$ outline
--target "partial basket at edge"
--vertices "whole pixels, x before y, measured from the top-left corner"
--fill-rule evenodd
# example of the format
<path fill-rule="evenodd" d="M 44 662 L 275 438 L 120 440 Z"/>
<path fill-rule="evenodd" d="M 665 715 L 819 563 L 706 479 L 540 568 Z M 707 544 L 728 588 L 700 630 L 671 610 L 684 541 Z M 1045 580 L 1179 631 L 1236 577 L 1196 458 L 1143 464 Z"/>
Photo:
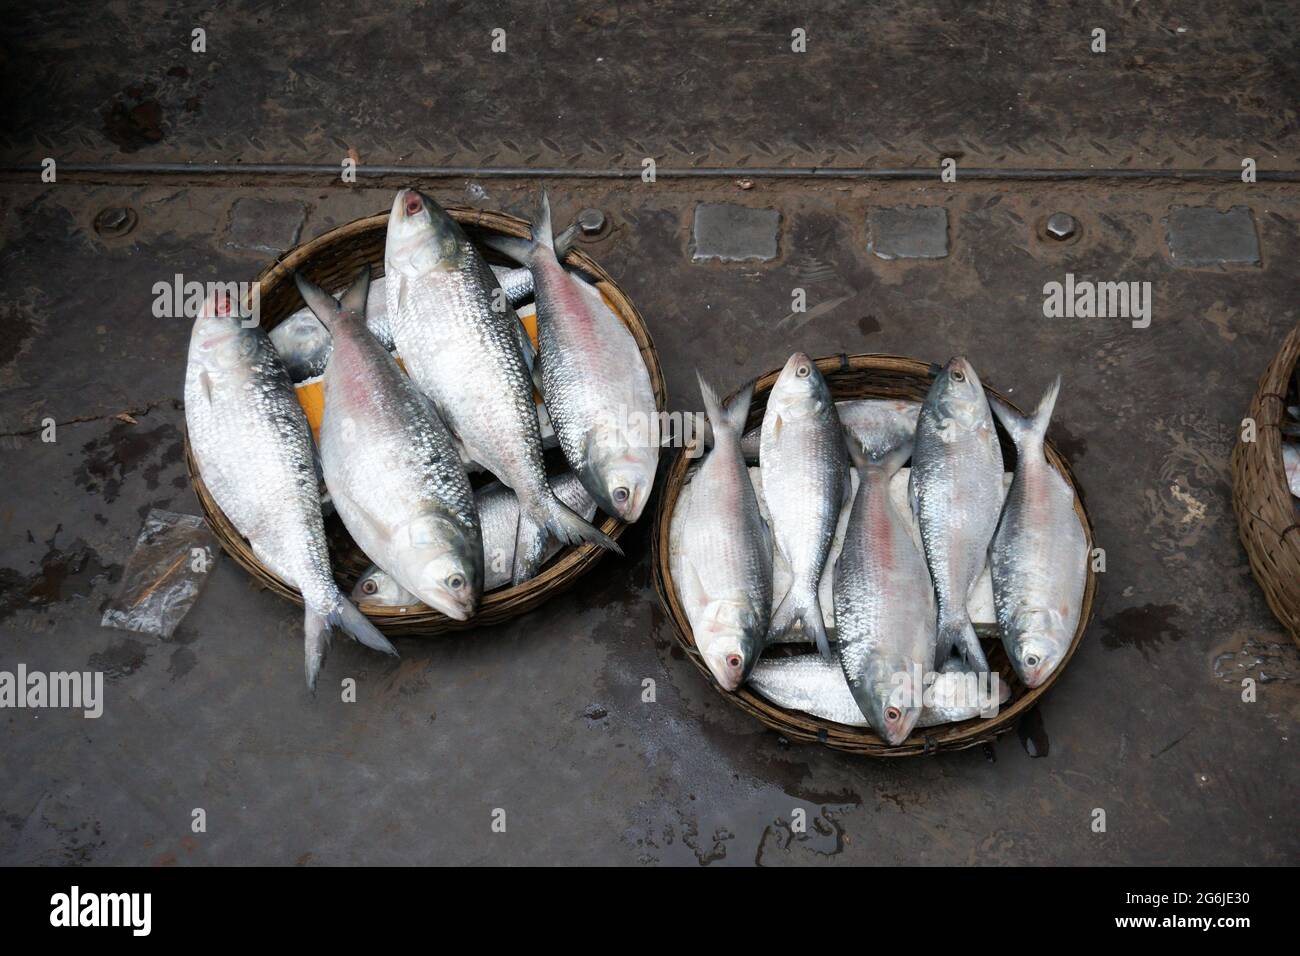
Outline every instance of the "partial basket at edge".
<path fill-rule="evenodd" d="M 261 326 L 267 331 L 304 305 L 291 276 L 296 269 L 322 288 L 334 290 L 347 286 L 363 264 L 370 264 L 373 277 L 382 276 L 388 213 L 382 213 L 339 226 L 283 255 L 259 276 Z M 363 604 L 361 608 L 378 627 L 389 634 L 422 635 L 500 623 L 535 609 L 555 594 L 571 586 L 603 556 L 603 549 L 588 544 L 567 548 L 550 560 L 536 577 L 518 586 L 499 589 L 485 594 L 477 614 L 466 622 L 457 622 L 432 609 L 407 610 Z M 642 316 L 606 271 L 576 247 L 566 255 L 565 263 L 592 278 L 637 341 L 653 386 L 658 412 L 666 410 L 666 390 L 657 354 Z M 301 606 L 301 594 L 266 569 L 208 493 L 186 439 L 186 465 L 205 517 L 228 553 L 262 584 Z M 532 233 L 526 220 L 502 213 L 451 206 L 448 211 L 482 250 L 480 239 L 487 234 L 527 237 Z M 337 545 L 341 526 L 331 530 L 331 555 L 340 584 L 349 589 L 366 563 Z M 601 530 L 617 541 L 627 526 L 602 512 Z M 494 253 L 486 253 L 490 261 L 506 262 Z"/>
<path fill-rule="evenodd" d="M 670 467 L 659 502 L 654 531 L 656 589 L 673 625 L 675 636 L 706 680 L 728 701 L 791 740 L 822 743 L 832 748 L 873 757 L 911 756 L 967 748 L 990 741 L 1013 728 L 1017 720 L 1045 694 L 1064 671 L 1079 644 L 1091 618 L 1097 579 L 1090 562 L 1078 626 L 1065 658 L 1042 686 L 1030 690 L 1015 678 L 1000 641 L 982 641 L 990 663 L 1011 689 L 1011 697 L 994 718 L 976 719 L 917 730 L 898 746 L 889 746 L 867 727 L 852 727 L 779 707 L 745 686 L 733 694 L 719 687 L 695 648 L 691 628 L 678 599 L 669 564 L 668 545 L 673 509 L 682 490 L 690 460 L 680 452 Z M 933 379 L 932 366 L 913 359 L 887 355 L 844 355 L 816 360 L 837 401 L 872 398 L 923 400 Z M 1092 529 L 1077 485 L 1067 463 L 1049 439 L 1045 446 L 1047 457 L 1075 492 L 1075 508 L 1091 553 L 1093 545 Z M 769 393 L 781 371 L 777 368 L 757 380 L 746 430 L 761 424 Z M 999 424 L 999 434 L 1006 463 L 1015 462 L 1015 450 Z M 986 385 L 986 391 L 1015 407 L 1007 398 Z"/>
<path fill-rule="evenodd" d="M 1300 644 L 1300 526 L 1297 522 L 1296 507 L 1284 470 L 1280 426 L 1284 421 L 1289 384 L 1300 353 L 1300 326 L 1295 327 L 1283 342 L 1279 351 L 1261 378 L 1247 415 L 1255 421 L 1255 441 L 1238 441 L 1232 455 L 1233 503 L 1240 537 L 1254 574 L 1272 611 L 1296 642 Z"/>

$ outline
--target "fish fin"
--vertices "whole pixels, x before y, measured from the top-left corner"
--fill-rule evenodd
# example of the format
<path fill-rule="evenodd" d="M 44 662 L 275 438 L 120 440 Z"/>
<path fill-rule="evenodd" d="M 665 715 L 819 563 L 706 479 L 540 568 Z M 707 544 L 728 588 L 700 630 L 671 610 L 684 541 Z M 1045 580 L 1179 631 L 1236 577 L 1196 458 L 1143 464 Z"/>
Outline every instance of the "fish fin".
<path fill-rule="evenodd" d="M 295 270 L 293 274 L 294 279 L 303 300 L 316 318 L 329 330 L 333 331 L 333 324 L 339 313 L 338 302 L 328 293 L 308 280 L 299 272 Z"/>
<path fill-rule="evenodd" d="M 549 535 L 545 527 L 537 524 L 521 511 L 518 520 L 512 574 L 512 587 L 523 583 L 536 575 L 541 565 Z"/>
<path fill-rule="evenodd" d="M 482 244 L 526 266 L 530 264 L 536 252 L 536 245 L 532 240 L 513 236 L 491 235 L 485 237 L 481 240 Z"/>
<path fill-rule="evenodd" d="M 547 512 L 543 523 L 548 531 L 565 544 L 577 544 L 581 542 L 593 543 L 622 557 L 623 552 L 616 542 L 570 509 L 548 487 L 548 499 L 544 502 Z"/>
<path fill-rule="evenodd" d="M 309 607 L 305 609 L 304 632 L 305 670 L 308 689 L 314 694 L 316 690 L 318 675 L 330 646 L 330 627 L 327 617 L 317 614 Z"/>
<path fill-rule="evenodd" d="M 200 372 L 199 377 L 199 381 L 204 397 L 209 405 L 213 404 L 212 386 L 210 374 L 205 370 Z"/>
<path fill-rule="evenodd" d="M 399 277 L 397 288 L 397 298 L 396 296 L 397 311 L 400 312 L 404 306 L 407 298 L 408 290 L 408 280 L 404 275 Z"/>
<path fill-rule="evenodd" d="M 364 317 L 366 311 L 367 299 L 371 278 L 369 265 L 365 265 L 360 268 L 352 283 L 340 298 L 339 305 L 340 311 L 355 313 L 356 315 Z"/>
<path fill-rule="evenodd" d="M 833 659 L 817 593 L 808 587 L 797 583 L 792 585 L 779 605 L 774 611 L 769 629 L 769 640 L 789 632 L 796 622 L 802 622 L 805 635 L 814 641 L 823 659 L 829 661 Z"/>
<path fill-rule="evenodd" d="M 555 253 L 555 241 L 553 232 L 550 205 L 548 192 L 543 187 L 541 214 L 539 221 L 533 228 L 534 242 L 546 247 Z"/>
<path fill-rule="evenodd" d="M 969 669 L 978 672 L 985 672 L 989 670 L 987 661 L 977 636 L 967 614 L 963 611 L 958 617 L 947 620 L 940 620 L 936 636 L 936 665 L 945 661 L 954 649 L 959 653 Z"/>
<path fill-rule="evenodd" d="M 748 417 L 749 407 L 752 399 L 754 383 L 752 381 L 746 385 L 724 406 L 713 387 L 697 372 L 697 377 L 705 407 L 716 445 L 718 433 L 723 430 L 734 431 L 738 438 L 743 433 L 743 429 Z"/>
<path fill-rule="evenodd" d="M 1025 450 L 1041 445 L 1045 437 L 1059 392 L 1062 378 L 1058 374 L 1040 400 L 1032 416 L 1023 416 L 995 397 L 990 397 L 990 404 L 993 411 L 1006 429 L 1018 450 Z"/>
<path fill-rule="evenodd" d="M 397 650 L 364 614 L 347 598 L 340 594 L 327 618 L 330 625 L 340 629 L 362 644 L 373 649 L 395 657 L 399 656 Z"/>

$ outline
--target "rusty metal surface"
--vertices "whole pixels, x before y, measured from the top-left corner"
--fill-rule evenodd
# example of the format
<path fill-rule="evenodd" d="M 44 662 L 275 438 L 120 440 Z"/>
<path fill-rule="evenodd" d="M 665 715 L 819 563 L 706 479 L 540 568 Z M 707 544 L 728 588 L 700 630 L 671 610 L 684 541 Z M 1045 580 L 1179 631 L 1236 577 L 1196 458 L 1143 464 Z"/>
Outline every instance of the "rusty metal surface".
<path fill-rule="evenodd" d="M 203 181 L 0 182 L 0 666 L 105 672 L 104 716 L 0 708 L 0 862 L 9 863 L 923 863 L 1293 863 L 1300 859 L 1292 746 L 1300 711 L 1300 652 L 1269 613 L 1236 538 L 1227 460 L 1258 376 L 1299 316 L 1300 186 L 1286 183 L 694 182 L 549 182 L 557 222 L 599 208 L 608 226 L 583 244 L 638 304 L 661 352 L 672 409 L 697 410 L 696 368 L 726 389 L 783 362 L 790 352 L 886 351 L 937 361 L 964 351 L 991 384 L 1029 402 L 1059 370 L 1065 379 L 1051 434 L 1074 468 L 1107 558 L 1092 629 L 1032 723 L 991 748 L 883 764 L 786 743 L 727 705 L 676 652 L 651 588 L 648 524 L 625 535 L 627 561 L 604 561 L 583 585 L 521 621 L 443 640 L 401 640 L 396 664 L 337 641 L 314 701 L 301 688 L 301 616 L 224 560 L 171 642 L 100 628 L 99 620 L 149 508 L 197 511 L 183 471 L 180 396 L 189 323 L 151 315 L 155 282 L 250 279 L 267 263 L 264 232 L 242 228 L 239 208 L 278 209 L 304 239 L 390 204 L 389 189 L 302 177 L 274 184 L 232 176 Z M 541 20 L 542 7 L 402 4 L 332 28 L 316 8 L 236 2 L 232 16 L 176 4 L 105 14 L 92 31 L 63 5 L 11 10 L 0 69 L 11 97 L 0 159 L 333 161 L 355 146 L 364 161 L 612 165 L 658 154 L 682 163 L 931 165 L 945 151 L 984 166 L 1237 166 L 1241 154 L 1296 170 L 1294 25 L 1286 5 L 1130 5 L 1089 11 L 1004 1 L 975 13 L 956 3 L 816 4 L 804 73 L 788 69 L 790 14 L 755 5 L 648 7 L 573 6 L 563 19 Z M 1174 206 L 1247 207 L 1259 238 L 1260 266 L 1179 268 L 1168 255 L 1165 220 Z M 778 257 L 770 262 L 692 262 L 692 212 L 703 201 L 781 210 Z M 1152 283 L 1153 321 L 1044 318 L 1044 285 L 1066 278 Z M 884 261 L 868 250 L 869 209 L 941 205 L 949 218 L 946 258 Z M 441 201 L 533 214 L 539 183 L 444 178 L 423 184 Z M 104 117 L 156 99 L 162 139 L 125 153 Z M 518 62 L 508 73 L 471 41 L 501 19 Z M 208 26 L 210 54 L 195 64 L 182 51 L 193 23 Z M 1092 20 L 1113 22 L 1104 59 L 1085 54 Z M 1077 226 L 1065 241 L 1044 234 L 1047 217 L 1064 210 Z M 338 699 L 344 677 L 357 679 L 357 703 Z M 207 833 L 190 832 L 192 809 L 207 810 Z M 792 289 L 806 290 L 808 312 L 792 313 Z M 507 811 L 507 833 L 491 832 L 493 809 Z M 1257 681 L 1258 700 L 1242 702 L 1244 677 Z M 57 421 L 57 441 L 41 441 L 44 420 Z M 1107 832 L 1092 831 L 1095 809 L 1107 811 Z"/>
<path fill-rule="evenodd" d="M 971 166 L 1238 167 L 1244 155 L 1274 169 L 1300 167 L 1300 69 L 1294 55 L 1296 10 L 1288 3 L 1193 4 L 1162 2 L 1046 5 L 1036 0 L 999 0 L 993 3 L 825 0 L 802 12 L 776 2 L 575 4 L 400 2 L 352 14 L 325 12 L 314 4 L 150 2 L 85 10 L 74 2 L 21 5 L 8 12 L 1 70 L 10 122 L 0 136 L 0 159 L 131 159 L 339 163 L 351 148 L 367 163 L 412 162 L 443 165 L 638 166 L 647 155 L 666 165 L 776 165 L 937 166 L 942 155 Z M 206 30 L 206 54 L 190 51 L 194 28 Z M 1106 30 L 1107 52 L 1091 53 L 1093 29 Z M 794 29 L 806 31 L 806 53 L 791 52 Z M 505 30 L 506 52 L 492 53 L 492 30 Z"/>

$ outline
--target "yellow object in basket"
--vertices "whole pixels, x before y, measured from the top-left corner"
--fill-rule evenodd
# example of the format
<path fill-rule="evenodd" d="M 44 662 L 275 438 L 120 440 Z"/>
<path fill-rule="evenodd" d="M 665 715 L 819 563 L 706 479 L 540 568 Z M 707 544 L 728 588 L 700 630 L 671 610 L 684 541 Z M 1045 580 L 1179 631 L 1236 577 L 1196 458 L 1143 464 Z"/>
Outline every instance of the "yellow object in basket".
<path fill-rule="evenodd" d="M 319 443 L 319 433 L 323 415 L 324 401 L 323 378 L 319 376 L 299 383 L 295 387 L 296 395 L 307 416 L 315 440 Z M 520 311 L 520 318 L 535 349 L 538 347 L 537 319 L 535 308 L 530 305 L 525 307 L 527 311 Z M 404 365 L 400 356 L 394 355 L 398 365 L 404 369 Z M 542 398 L 534 389 L 534 398 L 539 404 Z"/>

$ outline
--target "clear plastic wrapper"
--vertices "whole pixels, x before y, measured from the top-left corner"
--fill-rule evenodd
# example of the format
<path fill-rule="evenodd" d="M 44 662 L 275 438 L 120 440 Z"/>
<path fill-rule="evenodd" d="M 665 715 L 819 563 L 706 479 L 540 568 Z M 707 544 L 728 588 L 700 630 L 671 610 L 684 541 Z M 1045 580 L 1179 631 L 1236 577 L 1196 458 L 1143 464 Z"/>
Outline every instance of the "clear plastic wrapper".
<path fill-rule="evenodd" d="M 125 567 L 118 591 L 104 613 L 101 622 L 102 626 L 156 635 L 167 640 L 194 604 L 220 554 L 217 539 L 201 517 L 154 509 L 146 517 L 135 547 Z"/>

